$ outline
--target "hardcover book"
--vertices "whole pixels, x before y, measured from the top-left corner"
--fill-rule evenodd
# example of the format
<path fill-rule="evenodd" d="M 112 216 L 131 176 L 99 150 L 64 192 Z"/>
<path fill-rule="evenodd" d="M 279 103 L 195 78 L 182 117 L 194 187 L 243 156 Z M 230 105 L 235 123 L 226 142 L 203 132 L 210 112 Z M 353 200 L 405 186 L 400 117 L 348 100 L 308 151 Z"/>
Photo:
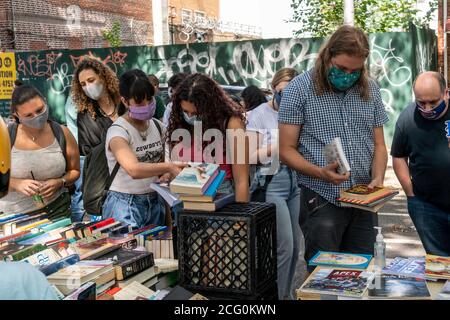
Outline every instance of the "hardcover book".
<path fill-rule="evenodd" d="M 181 172 L 170 184 L 170 191 L 173 193 L 184 194 L 203 195 L 206 191 L 209 186 L 218 174 L 219 165 L 215 164 L 196 163 L 192 163 L 189 167 L 184 168 Z"/>
<path fill-rule="evenodd" d="M 328 295 L 339 295 L 353 297 L 362 297 L 373 277 L 373 273 L 355 270 L 335 269 L 321 269 L 312 275 L 302 286 L 300 291 Z"/>
<path fill-rule="evenodd" d="M 235 200 L 235 195 L 236 194 L 233 193 L 229 194 L 218 194 L 214 200 L 215 201 L 210 203 L 208 202 L 186 202 L 188 201 L 183 202 L 183 209 L 185 210 L 196 211 L 200 211 L 213 212 L 220 209 L 229 204 L 234 202 Z"/>
<path fill-rule="evenodd" d="M 372 255 L 356 254 L 345 253 L 327 252 L 319 251 L 309 262 L 309 266 L 331 266 L 343 268 L 366 269 L 368 266 L 372 258 Z"/>
<path fill-rule="evenodd" d="M 394 194 L 400 193 L 392 188 L 382 187 L 375 187 L 369 190 L 368 185 L 360 184 L 345 190 L 340 189 L 340 197 L 346 199 L 350 200 L 359 201 L 358 204 L 368 204 L 374 201 L 379 200 Z"/>
<path fill-rule="evenodd" d="M 120 281 L 128 278 L 142 271 L 154 266 L 153 254 L 149 252 L 146 252 L 131 250 L 121 248 L 100 257 L 99 259 L 104 260 L 111 260 L 114 264 L 116 276 L 116 280 Z"/>

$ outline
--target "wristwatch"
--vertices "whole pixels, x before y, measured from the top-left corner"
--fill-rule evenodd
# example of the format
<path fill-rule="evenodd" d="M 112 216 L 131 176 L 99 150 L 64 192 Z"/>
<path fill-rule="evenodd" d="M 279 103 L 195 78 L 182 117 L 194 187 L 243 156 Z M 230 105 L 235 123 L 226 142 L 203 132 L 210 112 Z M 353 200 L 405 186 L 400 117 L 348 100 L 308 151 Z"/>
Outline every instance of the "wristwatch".
<path fill-rule="evenodd" d="M 63 187 L 66 187 L 66 179 L 62 177 L 61 179 L 63 183 Z"/>

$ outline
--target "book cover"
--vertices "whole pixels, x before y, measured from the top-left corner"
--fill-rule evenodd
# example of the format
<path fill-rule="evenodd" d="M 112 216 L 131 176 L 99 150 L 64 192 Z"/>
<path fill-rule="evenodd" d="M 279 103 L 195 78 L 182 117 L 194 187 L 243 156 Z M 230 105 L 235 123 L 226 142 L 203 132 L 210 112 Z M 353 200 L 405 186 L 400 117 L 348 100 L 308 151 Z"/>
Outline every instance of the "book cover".
<path fill-rule="evenodd" d="M 42 266 L 38 269 L 46 276 L 48 276 L 54 273 L 55 273 L 61 269 L 65 268 L 76 263 L 80 261 L 80 259 L 79 255 L 70 255 L 58 261 L 48 265 Z"/>
<path fill-rule="evenodd" d="M 362 297 L 373 277 L 373 273 L 355 270 L 335 269 L 322 269 L 310 276 L 310 277 L 302 286 L 300 290 L 304 292 L 308 292 L 329 295 L 338 295 L 354 297 Z"/>
<path fill-rule="evenodd" d="M 106 270 L 112 269 L 112 261 L 98 261 L 86 260 L 84 261 L 79 261 L 75 264 L 71 265 L 59 270 L 55 273 L 49 275 L 47 278 L 49 282 L 57 285 L 62 283 L 63 285 L 67 279 L 72 280 L 80 282 L 80 285 L 93 279 L 106 272 Z"/>
<path fill-rule="evenodd" d="M 144 270 L 154 266 L 154 261 L 152 253 L 139 251 L 131 250 L 121 248 L 100 257 L 99 259 L 112 261 L 114 264 L 116 275 L 116 279 L 119 281 L 126 279 Z"/>
<path fill-rule="evenodd" d="M 29 263 L 34 266 L 43 266 L 51 264 L 56 262 L 60 260 L 62 258 L 52 249 L 47 249 L 37 253 L 26 258 L 20 261 Z"/>
<path fill-rule="evenodd" d="M 399 193 L 397 192 L 389 196 L 368 203 L 358 200 L 353 200 L 346 198 L 336 198 L 339 203 L 341 207 L 351 207 L 371 212 L 376 213 L 380 211 L 382 207 L 383 207 Z"/>
<path fill-rule="evenodd" d="M 432 255 L 426 255 L 426 259 L 425 274 L 427 278 L 435 279 L 450 280 L 450 257 L 444 257 Z"/>
<path fill-rule="evenodd" d="M 181 203 L 181 201 L 178 194 L 172 193 L 170 190 L 169 184 L 167 183 L 152 183 L 151 182 L 150 187 L 152 189 L 160 195 L 170 207 L 173 207 Z"/>
<path fill-rule="evenodd" d="M 73 301 L 78 300 L 96 300 L 96 283 L 94 282 L 87 282 L 79 288 L 72 293 L 65 297 L 63 300 L 69 300 Z"/>
<path fill-rule="evenodd" d="M 123 288 L 135 281 L 139 283 L 143 284 L 156 277 L 155 268 L 154 266 L 153 266 L 127 279 L 120 281 L 117 282 L 117 286 L 121 288 Z"/>
<path fill-rule="evenodd" d="M 183 202 L 183 206 L 184 210 L 195 211 L 200 211 L 213 212 L 220 209 L 229 204 L 234 202 L 235 201 L 235 197 L 234 193 L 230 193 L 232 194 L 218 194 L 214 200 L 214 202 L 210 203 L 202 202 L 204 203 L 196 202 Z"/>
<path fill-rule="evenodd" d="M 188 194 L 203 195 L 209 186 L 218 174 L 219 165 L 215 164 L 198 163 L 193 163 L 188 167 L 184 168 L 181 172 L 170 184 L 170 191 L 173 193 L 184 194 Z"/>
<path fill-rule="evenodd" d="M 387 274 L 382 274 L 380 275 L 376 275 L 371 286 L 369 287 L 368 294 L 370 298 L 389 299 L 430 299 L 431 297 L 425 279 Z"/>
<path fill-rule="evenodd" d="M 14 253 L 11 254 L 11 256 L 12 260 L 17 261 L 19 261 L 27 257 L 44 250 L 48 248 L 47 247 L 41 244 L 37 244 L 23 249 Z"/>
<path fill-rule="evenodd" d="M 392 188 L 384 187 L 375 187 L 369 190 L 368 185 L 361 184 L 357 184 L 359 185 L 355 185 L 348 189 L 340 189 L 340 197 L 345 198 L 351 200 L 357 200 L 362 201 L 358 204 L 367 204 L 376 200 L 382 199 L 395 193 L 398 194 L 398 190 Z"/>
<path fill-rule="evenodd" d="M 11 261 L 12 259 L 11 255 L 16 252 L 24 249 L 30 247 L 30 245 L 22 245 L 15 243 L 11 243 L 9 244 L 1 247 L 0 250 L 0 261 Z"/>
<path fill-rule="evenodd" d="M 155 294 L 155 292 L 137 282 L 132 282 L 132 283 L 125 287 L 114 295 L 114 299 L 117 300 L 137 300 L 138 297 L 140 297 L 148 300 L 149 297 Z"/>
<path fill-rule="evenodd" d="M 337 162 L 339 166 L 337 170 L 339 174 L 345 174 L 351 171 L 351 169 L 343 149 L 341 139 L 342 138 L 338 137 L 334 139 L 333 138 L 332 142 L 324 147 L 323 152 L 324 156 L 328 165 Z"/>
<path fill-rule="evenodd" d="M 22 237 L 30 233 L 31 231 L 26 230 L 28 231 L 23 231 L 18 233 L 5 236 L 0 238 L 0 244 L 1 244 L 14 241 L 14 240 Z"/>
<path fill-rule="evenodd" d="M 387 274 L 397 275 L 408 276 L 419 278 L 425 278 L 425 257 L 414 257 L 406 258 L 396 257 L 389 265 L 382 269 L 382 273 Z"/>
<path fill-rule="evenodd" d="M 194 196 L 181 194 L 179 197 L 181 201 L 194 202 L 213 202 L 213 201 L 217 194 L 218 189 L 225 179 L 226 173 L 225 171 L 221 170 L 217 176 L 206 191 L 204 195 Z"/>
<path fill-rule="evenodd" d="M 70 218 L 65 218 L 53 223 L 46 226 L 40 228 L 42 231 L 47 232 L 57 229 L 66 227 L 70 225 L 72 223 Z"/>
<path fill-rule="evenodd" d="M 309 265 L 314 266 L 332 266 L 344 268 L 365 269 L 367 268 L 372 258 L 372 255 L 356 254 L 345 253 L 327 252 L 320 251 L 309 261 Z"/>

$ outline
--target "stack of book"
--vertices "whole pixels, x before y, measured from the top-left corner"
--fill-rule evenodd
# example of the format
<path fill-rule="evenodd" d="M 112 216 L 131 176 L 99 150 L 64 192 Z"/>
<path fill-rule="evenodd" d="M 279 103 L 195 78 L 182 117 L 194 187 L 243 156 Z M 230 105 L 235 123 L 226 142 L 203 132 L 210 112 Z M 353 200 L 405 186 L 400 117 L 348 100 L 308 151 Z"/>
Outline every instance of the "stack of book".
<path fill-rule="evenodd" d="M 96 222 L 83 223 L 72 223 L 70 219 L 60 219 L 51 221 L 43 215 L 39 218 L 33 217 L 2 215 L 2 230 L 9 230 L 8 234 L 0 236 L 0 261 L 20 261 L 30 263 L 41 271 L 48 279 L 61 299 L 71 300 L 90 299 L 96 299 L 105 296 L 108 291 L 127 287 L 134 282 L 149 288 L 155 288 L 164 289 L 164 285 L 168 283 L 167 278 L 174 279 L 178 269 L 178 261 L 173 259 L 173 244 L 171 233 L 166 226 L 151 225 L 138 230 L 133 230 L 125 223 L 109 219 Z M 152 242 L 160 244 L 157 249 L 152 246 Z M 162 258 L 155 261 L 154 257 Z"/>
<path fill-rule="evenodd" d="M 172 193 L 179 194 L 179 198 L 183 203 L 183 208 L 186 210 L 211 211 L 215 211 L 230 203 L 234 202 L 235 198 L 234 194 L 218 194 L 217 191 L 224 180 L 226 174 L 225 171 L 219 170 L 219 166 L 215 164 L 195 163 L 191 163 L 189 167 L 183 169 L 181 173 L 170 183 L 170 190 Z"/>
<path fill-rule="evenodd" d="M 383 187 L 376 187 L 370 190 L 367 185 L 361 185 L 356 185 L 346 190 L 340 190 L 340 197 L 336 199 L 342 207 L 352 207 L 372 212 L 378 212 L 388 201 L 392 200 L 395 196 L 399 194 L 399 191 L 391 188 Z"/>

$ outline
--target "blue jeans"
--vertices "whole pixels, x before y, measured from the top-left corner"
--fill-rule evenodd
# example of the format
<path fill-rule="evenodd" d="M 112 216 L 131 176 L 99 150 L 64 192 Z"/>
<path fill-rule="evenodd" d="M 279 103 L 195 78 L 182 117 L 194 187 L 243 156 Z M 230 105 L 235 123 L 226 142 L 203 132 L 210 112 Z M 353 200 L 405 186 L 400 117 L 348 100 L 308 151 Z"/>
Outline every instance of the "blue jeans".
<path fill-rule="evenodd" d="M 75 182 L 74 187 L 75 185 L 75 192 L 72 196 L 71 203 L 72 217 L 72 222 L 81 222 L 85 213 L 85 212 L 83 204 L 82 193 L 81 186 L 82 188 L 82 179 L 84 162 L 85 158 L 84 156 L 80 156 L 80 175 L 79 179 Z"/>
<path fill-rule="evenodd" d="M 284 165 L 281 165 L 278 173 L 274 175 L 266 190 L 266 202 L 276 204 L 277 241 L 278 295 L 279 299 L 283 300 L 287 299 L 294 300 L 292 287 L 299 255 L 301 236 L 301 231 L 299 223 L 300 207 L 300 189 L 297 184 L 296 173 Z M 261 176 L 260 179 L 265 179 L 265 176 Z"/>
<path fill-rule="evenodd" d="M 121 193 L 113 191 L 109 191 L 103 207 L 103 218 L 113 218 L 117 221 L 125 222 L 134 228 L 141 228 L 151 224 L 164 225 L 165 221 L 165 207 L 160 197 L 155 193 L 143 195 L 136 195 Z"/>
<path fill-rule="evenodd" d="M 442 256 L 450 256 L 450 212 L 446 212 L 429 203 L 422 200 L 416 196 L 417 197 L 408 197 L 408 210 L 411 218 L 415 226 L 427 254 Z"/>

